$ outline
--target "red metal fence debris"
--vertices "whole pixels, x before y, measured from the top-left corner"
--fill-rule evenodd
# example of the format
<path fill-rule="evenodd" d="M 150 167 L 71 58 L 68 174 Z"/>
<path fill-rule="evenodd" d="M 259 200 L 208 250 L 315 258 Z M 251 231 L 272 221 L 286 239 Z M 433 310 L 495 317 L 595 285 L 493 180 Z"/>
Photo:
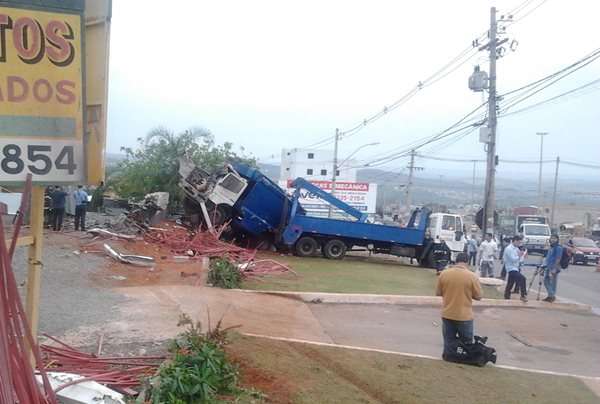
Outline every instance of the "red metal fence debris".
<path fill-rule="evenodd" d="M 135 389 L 140 385 L 143 378 L 155 374 L 161 362 L 165 360 L 165 356 L 129 356 L 125 357 L 107 356 L 100 356 L 80 351 L 44 333 L 44 335 L 59 345 L 41 344 L 45 370 L 61 372 L 72 373 L 83 376 L 85 378 L 74 381 L 73 384 L 84 381 L 92 380 L 126 394 L 132 393 L 131 389 Z"/>
<path fill-rule="evenodd" d="M 221 228 L 214 232 L 192 232 L 183 227 L 166 223 L 160 229 L 154 228 L 144 232 L 144 238 L 147 242 L 165 246 L 175 254 L 197 257 L 224 258 L 240 266 L 242 273 L 245 277 L 260 276 L 280 272 L 290 272 L 296 274 L 290 267 L 272 259 L 257 259 L 257 249 L 247 249 L 219 239 L 225 227 Z"/>

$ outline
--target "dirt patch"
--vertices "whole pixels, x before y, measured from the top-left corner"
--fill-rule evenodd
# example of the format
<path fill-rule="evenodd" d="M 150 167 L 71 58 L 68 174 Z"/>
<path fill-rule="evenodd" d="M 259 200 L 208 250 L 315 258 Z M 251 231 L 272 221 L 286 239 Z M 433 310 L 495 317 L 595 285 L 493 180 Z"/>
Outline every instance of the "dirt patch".
<path fill-rule="evenodd" d="M 282 404 L 293 404 L 293 391 L 295 390 L 289 381 L 285 380 L 282 375 L 277 375 L 265 369 L 261 369 L 254 366 L 246 360 L 241 359 L 231 352 L 227 352 L 230 358 L 239 368 L 241 376 L 241 386 L 248 389 L 255 389 L 266 395 L 266 402 Z"/>
<path fill-rule="evenodd" d="M 93 281 L 103 286 L 112 287 L 162 285 L 196 285 L 200 280 L 202 273 L 202 265 L 199 259 L 178 258 L 166 247 L 152 244 L 142 240 L 133 241 L 100 239 L 96 240 L 87 239 L 81 241 L 80 250 L 83 254 L 92 254 L 105 257 L 106 263 L 103 269 L 92 276 Z M 118 262 L 106 256 L 103 247 L 104 242 L 120 253 L 127 254 L 149 256 L 155 258 L 155 264 L 152 268 L 135 266 Z"/>

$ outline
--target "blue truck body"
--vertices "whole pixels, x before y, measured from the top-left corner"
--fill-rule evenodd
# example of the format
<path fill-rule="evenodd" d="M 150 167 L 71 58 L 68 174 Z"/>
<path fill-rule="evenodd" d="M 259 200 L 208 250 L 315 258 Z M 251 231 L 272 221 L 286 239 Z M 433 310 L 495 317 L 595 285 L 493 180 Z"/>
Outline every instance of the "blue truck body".
<path fill-rule="evenodd" d="M 341 250 L 341 256 L 349 249 L 359 246 L 374 252 L 390 253 L 396 255 L 423 258 L 428 242 L 426 233 L 430 211 L 424 208 L 415 211 L 406 227 L 391 226 L 367 223 L 367 215 L 324 191 L 302 178 L 296 179 L 292 185 L 295 189 L 294 195 L 289 196 L 276 184 L 258 170 L 243 164 L 233 164 L 234 169 L 248 182 L 248 186 L 234 205 L 234 216 L 231 221 L 236 228 L 254 236 L 269 234 L 273 235 L 275 244 L 293 249 L 297 252 L 304 251 L 308 256 L 312 247 L 331 252 Z M 317 196 L 354 220 L 314 217 L 308 215 L 299 202 L 301 190 L 305 190 Z M 298 250 L 298 242 L 309 249 Z M 323 254 L 326 256 L 338 258 L 336 254 Z"/>

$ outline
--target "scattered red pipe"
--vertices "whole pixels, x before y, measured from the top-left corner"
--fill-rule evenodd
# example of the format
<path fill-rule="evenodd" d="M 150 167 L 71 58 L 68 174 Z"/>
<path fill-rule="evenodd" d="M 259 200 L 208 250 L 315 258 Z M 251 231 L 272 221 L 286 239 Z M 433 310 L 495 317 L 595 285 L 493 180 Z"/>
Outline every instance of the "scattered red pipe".
<path fill-rule="evenodd" d="M 191 232 L 182 227 L 165 225 L 162 229 L 150 229 L 143 234 L 146 242 L 165 246 L 178 255 L 191 255 L 195 257 L 224 258 L 241 267 L 244 277 L 260 276 L 280 272 L 290 272 L 296 274 L 290 267 L 271 259 L 256 260 L 257 250 L 244 248 L 218 239 L 223 231 L 225 226 L 213 232 Z"/>
<path fill-rule="evenodd" d="M 45 404 L 56 404 L 57 400 L 42 366 L 41 355 L 36 341 L 32 335 L 20 297 L 11 264 L 13 254 L 23 221 L 23 216 L 28 209 L 32 186 L 31 173 L 26 180 L 17 219 L 14 226 L 11 245 L 7 248 L 3 222 L 0 214 L 0 280 L 0 403 Z M 42 379 L 42 387 L 38 386 L 34 373 L 34 367 L 30 364 L 32 355 Z M 6 205 L 2 204 L 2 213 L 6 213 Z"/>

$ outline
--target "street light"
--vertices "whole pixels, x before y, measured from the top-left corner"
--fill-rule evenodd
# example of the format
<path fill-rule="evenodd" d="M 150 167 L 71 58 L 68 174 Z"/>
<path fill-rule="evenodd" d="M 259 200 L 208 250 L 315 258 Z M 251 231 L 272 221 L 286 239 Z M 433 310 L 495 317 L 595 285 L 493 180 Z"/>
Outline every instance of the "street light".
<path fill-rule="evenodd" d="M 537 132 L 536 135 L 541 137 L 540 138 L 540 152 L 539 167 L 538 190 L 538 201 L 539 209 L 542 209 L 542 207 L 544 199 L 542 191 L 542 177 L 543 155 L 543 151 L 544 137 L 549 134 L 547 133 L 549 132 Z"/>
<path fill-rule="evenodd" d="M 366 147 L 379 145 L 381 143 L 379 142 L 374 142 L 372 143 L 364 144 L 355 150 L 344 160 L 339 164 L 337 166 L 338 169 L 342 167 L 343 167 L 343 165 L 355 155 L 362 149 Z"/>

